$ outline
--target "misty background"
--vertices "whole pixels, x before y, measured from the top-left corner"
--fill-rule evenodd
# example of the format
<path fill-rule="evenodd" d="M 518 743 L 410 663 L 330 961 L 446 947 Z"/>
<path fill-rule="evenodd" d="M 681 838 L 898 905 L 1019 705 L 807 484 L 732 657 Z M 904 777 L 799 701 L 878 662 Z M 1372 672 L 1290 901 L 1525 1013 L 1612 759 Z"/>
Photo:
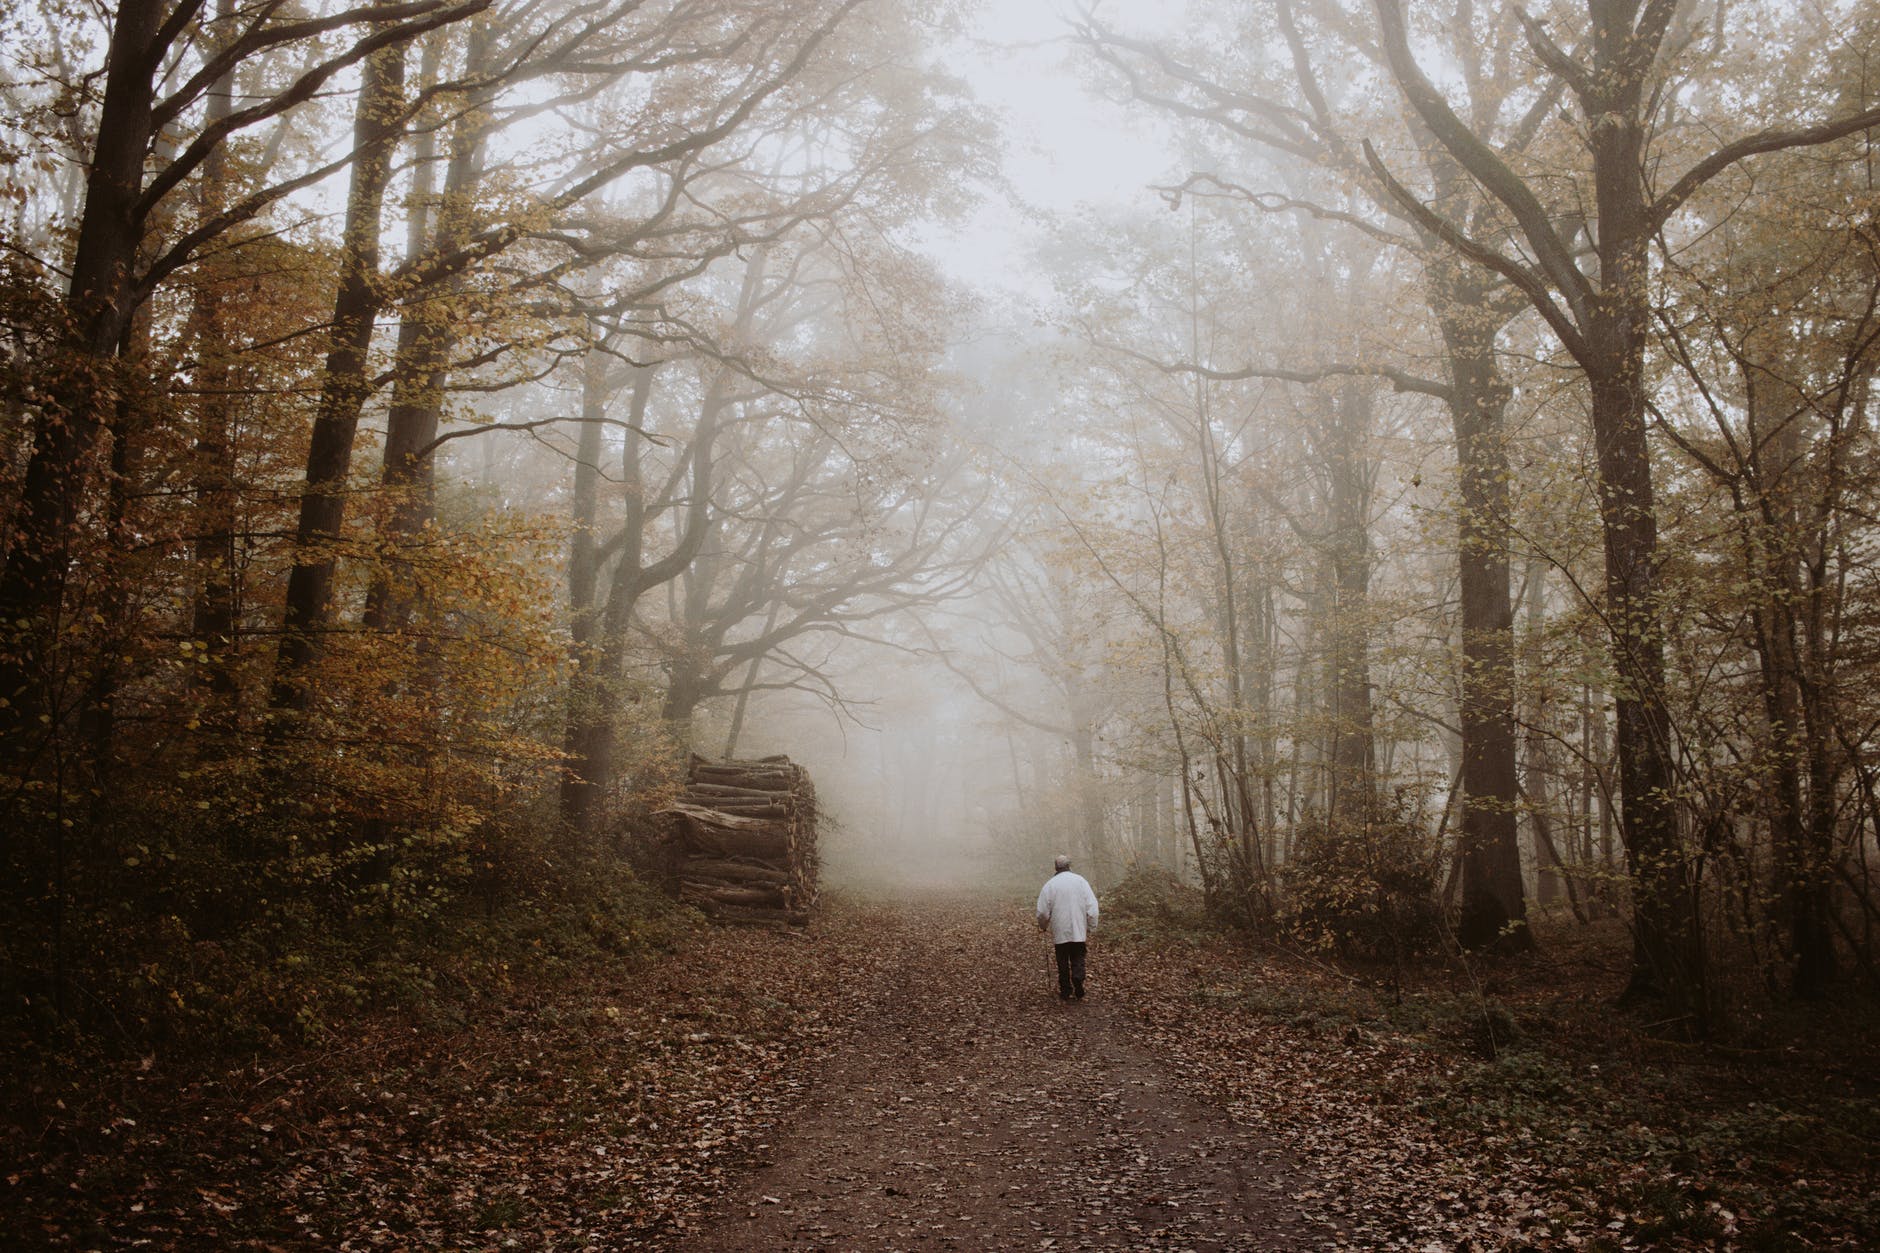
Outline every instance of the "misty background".
<path fill-rule="evenodd" d="M 418 0 L 403 6 L 126 0 L 113 10 L 23 4 L 4 33 L 5 568 L 0 570 L 0 692 L 25 964 L 62 988 L 71 960 L 110 973 L 132 939 L 166 952 L 250 936 L 271 961 L 299 937 L 623 890 L 696 757 L 789 755 L 816 780 L 830 883 L 1018 887 L 1066 852 L 1106 891 L 1134 872 L 1188 885 L 1237 925 L 1348 945 L 1347 911 L 1372 911 L 1377 945 L 1527 948 L 1529 905 L 1584 924 L 1627 918 L 1639 989 L 1695 996 L 1718 944 L 1814 989 L 1863 961 L 1874 910 L 1872 389 L 1874 13 L 1855 3 L 1100 3 Z"/>

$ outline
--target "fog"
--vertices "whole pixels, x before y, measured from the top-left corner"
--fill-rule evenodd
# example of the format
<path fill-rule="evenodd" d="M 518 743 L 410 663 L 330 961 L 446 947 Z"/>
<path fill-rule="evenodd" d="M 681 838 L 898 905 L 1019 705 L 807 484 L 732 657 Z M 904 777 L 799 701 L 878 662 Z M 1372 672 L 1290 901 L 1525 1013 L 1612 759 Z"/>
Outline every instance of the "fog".
<path fill-rule="evenodd" d="M 6 564 L 0 572 L 0 725 L 36 831 L 18 879 L 62 882 L 72 810 L 122 795 L 202 873 L 239 853 L 346 900 L 535 890 L 558 874 L 610 874 L 652 838 L 689 757 L 789 755 L 817 782 L 828 883 L 1019 890 L 1067 853 L 1106 890 L 1132 871 L 1175 876 L 1250 925 L 1292 915 L 1302 874 L 1377 875 L 1453 905 L 1466 943 L 1518 929 L 1530 898 L 1595 917 L 1633 888 L 1672 945 L 1707 885 L 1755 932 L 1742 900 L 1781 894 L 1819 957 L 1831 889 L 1869 849 L 1870 658 L 1871 492 L 1871 12 L 1818 22 L 1782 3 L 1648 5 L 1627 61 L 1573 3 L 1053 3 L 442 0 L 387 11 L 230 3 L 144 28 L 145 8 L 28 7 L 4 33 Z M 150 842 L 98 818 L 95 865 L 143 867 Z"/>

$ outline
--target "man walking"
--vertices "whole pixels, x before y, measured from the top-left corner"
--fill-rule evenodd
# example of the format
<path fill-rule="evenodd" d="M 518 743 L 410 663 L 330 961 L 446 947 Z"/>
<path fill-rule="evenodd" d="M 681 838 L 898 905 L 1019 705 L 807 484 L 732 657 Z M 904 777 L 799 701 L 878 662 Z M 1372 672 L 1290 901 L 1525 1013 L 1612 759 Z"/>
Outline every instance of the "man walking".
<path fill-rule="evenodd" d="M 1054 943 L 1059 992 L 1062 999 L 1081 998 L 1085 995 L 1085 967 L 1088 932 L 1096 927 L 1099 911 L 1096 895 L 1087 880 L 1070 870 L 1071 860 L 1066 855 L 1055 858 L 1055 874 L 1044 885 L 1039 894 L 1035 912 L 1039 929 L 1050 933 Z"/>

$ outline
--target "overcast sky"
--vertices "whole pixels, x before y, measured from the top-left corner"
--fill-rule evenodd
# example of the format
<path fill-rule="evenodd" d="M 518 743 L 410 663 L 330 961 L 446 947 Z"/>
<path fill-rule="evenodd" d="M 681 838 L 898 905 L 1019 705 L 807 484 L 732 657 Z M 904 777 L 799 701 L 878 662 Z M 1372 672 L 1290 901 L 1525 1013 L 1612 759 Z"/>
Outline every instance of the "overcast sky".
<path fill-rule="evenodd" d="M 1075 65 L 1078 55 L 1068 42 L 1066 17 L 1076 9 L 1064 0 L 987 0 L 975 16 L 971 35 L 945 51 L 946 64 L 970 83 L 981 101 L 999 115 L 1005 138 L 1005 172 L 1020 203 L 1014 204 L 989 187 L 986 202 L 957 229 L 937 229 L 924 243 L 954 278 L 978 290 L 1042 296 L 1042 282 L 1028 267 L 1028 246 L 1039 211 L 1066 214 L 1086 205 L 1120 207 L 1155 203 L 1148 185 L 1167 176 L 1172 158 L 1167 135 L 1136 111 L 1133 115 L 1091 93 Z M 1175 0 L 1111 0 L 1098 8 L 1104 20 L 1132 31 L 1165 31 L 1179 24 L 1184 5 Z"/>

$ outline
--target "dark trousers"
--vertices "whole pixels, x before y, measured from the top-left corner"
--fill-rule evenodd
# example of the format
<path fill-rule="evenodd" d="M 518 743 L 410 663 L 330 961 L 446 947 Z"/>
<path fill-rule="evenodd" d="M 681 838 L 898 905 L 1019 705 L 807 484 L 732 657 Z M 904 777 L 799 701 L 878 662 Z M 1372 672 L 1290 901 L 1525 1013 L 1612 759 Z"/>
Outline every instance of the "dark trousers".
<path fill-rule="evenodd" d="M 1085 978 L 1086 942 L 1076 941 L 1055 944 L 1055 952 L 1059 991 L 1062 997 L 1083 996 Z"/>

